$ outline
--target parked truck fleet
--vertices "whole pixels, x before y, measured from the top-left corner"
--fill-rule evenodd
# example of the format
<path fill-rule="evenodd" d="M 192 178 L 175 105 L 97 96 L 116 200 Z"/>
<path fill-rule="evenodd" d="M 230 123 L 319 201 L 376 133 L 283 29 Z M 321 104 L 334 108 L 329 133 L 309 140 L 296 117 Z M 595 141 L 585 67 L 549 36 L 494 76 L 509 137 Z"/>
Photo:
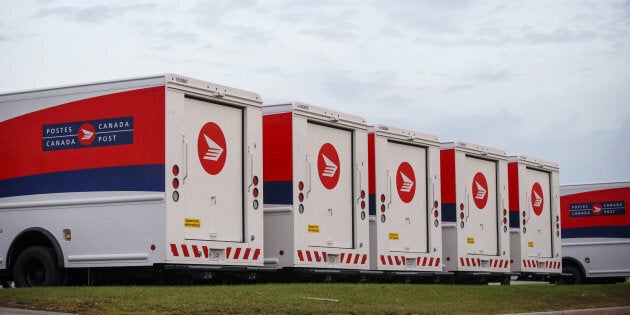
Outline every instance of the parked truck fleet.
<path fill-rule="evenodd" d="M 628 215 L 625 209 L 629 185 L 610 187 L 605 198 L 587 193 L 585 187 L 559 188 L 557 164 L 521 155 L 509 157 L 504 151 L 461 141 L 440 143 L 439 137 L 386 125 L 371 125 L 361 117 L 299 102 L 263 106 L 258 94 L 178 75 L 165 75 L 12 93 L 0 95 L 0 279 L 20 286 L 43 286 L 82 283 L 103 277 L 121 277 L 149 274 L 153 277 L 182 276 L 207 280 L 228 274 L 251 279 L 275 274 L 285 279 L 307 275 L 329 280 L 343 275 L 361 280 L 401 279 L 405 281 L 508 282 L 516 277 L 549 281 L 560 279 L 564 268 L 576 281 L 597 275 L 621 277 L 628 274 Z M 616 254 L 617 266 L 601 267 L 611 254 L 589 248 L 604 243 Z"/>

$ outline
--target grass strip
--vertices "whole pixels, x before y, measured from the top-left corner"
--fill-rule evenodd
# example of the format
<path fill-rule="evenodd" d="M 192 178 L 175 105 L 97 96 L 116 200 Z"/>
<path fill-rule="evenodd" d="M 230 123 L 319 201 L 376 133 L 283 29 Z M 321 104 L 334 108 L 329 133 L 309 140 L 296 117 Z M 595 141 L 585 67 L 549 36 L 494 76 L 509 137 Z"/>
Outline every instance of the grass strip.
<path fill-rule="evenodd" d="M 328 313 L 353 314 L 489 314 L 562 310 L 620 306 L 630 306 L 630 284 L 564 286 L 552 285 L 474 286 L 452 285 L 309 283 L 303 284 L 220 285 L 210 286 L 136 286 L 104 287 L 75 287 L 8 289 L 0 289 L 0 306 L 85 314 L 203 314 L 266 313 L 299 314 Z"/>

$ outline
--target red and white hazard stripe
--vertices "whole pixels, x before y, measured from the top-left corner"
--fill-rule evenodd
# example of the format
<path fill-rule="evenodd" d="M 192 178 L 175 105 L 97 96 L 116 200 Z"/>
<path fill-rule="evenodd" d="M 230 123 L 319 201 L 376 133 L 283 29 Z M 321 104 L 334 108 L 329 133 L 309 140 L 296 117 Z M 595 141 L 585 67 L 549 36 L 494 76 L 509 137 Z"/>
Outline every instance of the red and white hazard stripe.
<path fill-rule="evenodd" d="M 470 267 L 481 267 L 481 259 L 479 258 L 460 257 L 460 264 L 461 266 Z M 499 268 L 503 269 L 509 267 L 509 260 L 503 259 L 490 259 L 488 265 L 488 267 L 493 268 Z"/>
<path fill-rule="evenodd" d="M 367 260 L 367 254 L 351 253 L 343 253 L 343 252 L 339 254 L 340 259 L 339 262 L 343 264 L 350 264 L 354 265 L 361 264 L 365 264 Z"/>
<path fill-rule="evenodd" d="M 546 261 L 545 267 L 549 269 L 561 269 L 561 261 Z"/>
<path fill-rule="evenodd" d="M 209 258 L 209 251 L 214 249 L 204 245 L 170 244 L 170 249 L 173 256 L 180 257 Z M 225 250 L 225 260 L 258 260 L 261 253 L 261 248 L 237 247 L 227 247 L 218 250 Z"/>
<path fill-rule="evenodd" d="M 381 265 L 389 265 L 393 266 L 406 265 L 407 263 L 407 259 L 409 259 L 404 256 L 388 255 L 380 255 L 380 259 Z M 437 267 L 440 265 L 441 257 L 415 257 L 416 266 L 431 267 Z"/>
<path fill-rule="evenodd" d="M 299 261 L 318 262 L 325 262 L 328 260 L 327 257 L 327 253 L 324 251 L 299 250 L 298 250 L 297 251 Z"/>
<path fill-rule="evenodd" d="M 538 268 L 538 262 L 537 260 L 523 259 L 523 266 L 526 268 Z"/>
<path fill-rule="evenodd" d="M 489 265 L 493 268 L 508 268 L 509 266 L 509 260 L 497 259 L 490 259 Z"/>
<path fill-rule="evenodd" d="M 557 269 L 561 269 L 561 261 L 554 261 L 550 260 L 544 261 L 544 265 L 539 261 L 537 260 L 525 259 L 522 262 L 522 266 L 525 268 L 534 268 Z"/>
<path fill-rule="evenodd" d="M 324 262 L 324 263 L 328 261 L 328 253 L 324 251 L 306 250 L 297 250 L 297 254 L 299 262 Z M 365 264 L 367 260 L 367 254 L 351 253 L 345 253 L 341 252 L 343 253 L 339 253 L 339 264 L 345 264 L 354 265 Z"/>
<path fill-rule="evenodd" d="M 433 266 L 436 267 L 440 265 L 440 262 L 441 258 L 439 257 L 436 258 L 432 257 L 419 257 L 416 259 L 417 265 L 421 266 L 425 266 L 429 267 Z"/>
<path fill-rule="evenodd" d="M 460 257 L 460 264 L 463 266 L 472 266 L 474 267 L 481 266 L 481 262 L 480 258 L 468 258 L 470 257 L 463 258 L 465 257 Z"/>

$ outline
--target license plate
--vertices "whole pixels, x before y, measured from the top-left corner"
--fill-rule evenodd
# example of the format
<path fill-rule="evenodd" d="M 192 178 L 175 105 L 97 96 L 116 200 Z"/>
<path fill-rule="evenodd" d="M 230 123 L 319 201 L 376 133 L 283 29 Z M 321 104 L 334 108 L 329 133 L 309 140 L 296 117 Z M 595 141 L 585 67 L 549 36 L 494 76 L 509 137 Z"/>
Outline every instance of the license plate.
<path fill-rule="evenodd" d="M 339 256 L 337 255 L 328 255 L 328 264 L 331 265 L 338 265 L 339 263 Z"/>
<path fill-rule="evenodd" d="M 405 259 L 406 265 L 407 267 L 411 267 L 415 265 L 415 260 L 413 258 L 409 259 L 411 258 L 407 258 Z"/>
<path fill-rule="evenodd" d="M 211 249 L 210 248 L 208 257 L 209 261 L 217 261 L 221 260 L 221 258 L 222 250 Z"/>

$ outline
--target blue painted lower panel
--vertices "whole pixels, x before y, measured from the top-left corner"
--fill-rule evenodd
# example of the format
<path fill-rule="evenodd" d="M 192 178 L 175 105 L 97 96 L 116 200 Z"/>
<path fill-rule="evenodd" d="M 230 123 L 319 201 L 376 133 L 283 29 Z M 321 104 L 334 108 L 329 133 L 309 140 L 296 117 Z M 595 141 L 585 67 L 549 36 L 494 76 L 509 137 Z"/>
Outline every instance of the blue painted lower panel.
<path fill-rule="evenodd" d="M 376 215 L 376 198 L 375 194 L 369 194 L 369 215 Z"/>
<path fill-rule="evenodd" d="M 293 205 L 293 186 L 292 181 L 266 181 L 263 183 L 264 195 L 264 200 L 263 198 L 265 204 L 280 204 Z"/>
<path fill-rule="evenodd" d="M 520 222 L 519 211 L 509 211 L 509 215 L 510 225 L 511 228 L 516 228 L 520 227 Z"/>
<path fill-rule="evenodd" d="M 442 221 L 445 222 L 456 222 L 456 205 L 453 203 L 446 203 L 442 205 Z"/>
<path fill-rule="evenodd" d="M 614 238 L 630 238 L 630 226 L 599 226 L 597 227 L 566 228 L 562 228 L 562 238 L 584 238 L 591 237 Z"/>
<path fill-rule="evenodd" d="M 0 181 L 0 198 L 18 196 L 41 194 L 77 192 L 110 191 L 156 191 L 161 192 L 165 191 L 165 176 L 163 164 L 153 164 L 149 165 L 137 165 L 75 170 L 27 176 L 3 180 Z"/>

